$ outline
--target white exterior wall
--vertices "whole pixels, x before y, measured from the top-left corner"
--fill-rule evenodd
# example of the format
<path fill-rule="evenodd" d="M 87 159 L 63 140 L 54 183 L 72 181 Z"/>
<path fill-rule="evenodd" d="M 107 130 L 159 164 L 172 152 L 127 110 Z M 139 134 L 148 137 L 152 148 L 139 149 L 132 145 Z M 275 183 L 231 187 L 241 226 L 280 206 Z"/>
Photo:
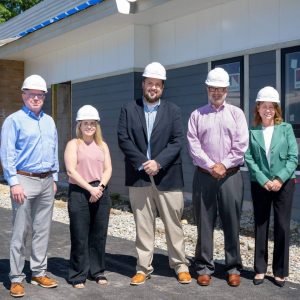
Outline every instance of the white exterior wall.
<path fill-rule="evenodd" d="M 68 81 L 79 81 L 86 80 L 93 77 L 99 77 L 102 75 L 112 74 L 130 70 L 136 67 L 143 68 L 145 61 L 148 61 L 150 56 L 149 43 L 149 33 L 150 31 L 148 26 L 135 26 L 131 25 L 120 30 L 88 40 L 84 42 L 62 48 L 48 53 L 42 54 L 38 57 L 34 56 L 25 61 L 25 75 L 37 73 L 44 77 L 49 85 L 54 83 L 58 83 Z"/>
<path fill-rule="evenodd" d="M 278 44 L 286 42 L 300 39 L 300 20 L 299 16 L 300 6 L 300 1 L 294 0 L 239 0 L 220 5 L 169 21 L 154 25 L 151 30 L 151 46 L 152 59 L 158 60 L 167 65 L 172 65 L 222 55 L 228 55 L 228 53 L 251 49 L 268 45 Z"/>
<path fill-rule="evenodd" d="M 129 25 L 121 29 L 105 34 L 97 35 L 97 23 L 88 28 L 87 34 L 93 32 L 96 36 L 80 43 L 80 36 L 83 31 L 78 31 L 78 42 L 71 39 L 68 45 L 68 33 L 45 43 L 45 50 L 26 58 L 25 63 L 25 75 L 38 73 L 45 77 L 49 84 L 67 81 L 83 81 L 91 78 L 123 73 L 135 69 L 141 69 L 152 60 L 160 61 L 168 67 L 180 64 L 190 64 L 197 60 L 209 61 L 210 59 L 235 56 L 235 52 L 250 51 L 256 48 L 277 45 L 284 47 L 286 42 L 300 41 L 300 19 L 298 15 L 300 8 L 300 0 L 235 0 L 171 20 L 153 25 Z M 56 47 L 56 50 L 47 47 L 47 43 L 57 43 L 63 43 L 65 47 Z"/>
<path fill-rule="evenodd" d="M 99 75 L 100 74 L 112 73 L 118 70 L 127 69 L 133 66 L 134 58 L 133 54 L 134 42 L 134 34 L 133 25 L 106 35 L 98 36 L 97 37 L 75 45 L 66 46 L 60 50 L 40 55 L 39 57 L 33 57 L 25 61 L 25 67 L 26 75 L 34 73 L 38 73 L 45 77 L 48 84 L 58 83 L 70 80 L 75 81 Z"/>

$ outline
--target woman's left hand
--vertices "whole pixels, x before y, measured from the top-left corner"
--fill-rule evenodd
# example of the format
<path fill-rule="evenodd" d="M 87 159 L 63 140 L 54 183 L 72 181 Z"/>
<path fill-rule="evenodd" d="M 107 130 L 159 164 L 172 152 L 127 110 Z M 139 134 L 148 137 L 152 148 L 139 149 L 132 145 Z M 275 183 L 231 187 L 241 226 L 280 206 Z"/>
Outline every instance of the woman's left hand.
<path fill-rule="evenodd" d="M 103 194 L 103 192 L 100 188 L 100 193 L 99 197 L 97 197 L 91 196 L 89 200 L 90 203 L 93 203 L 98 201 L 102 196 Z"/>
<path fill-rule="evenodd" d="M 275 192 L 279 191 L 281 188 L 283 184 L 281 180 L 279 179 L 275 179 L 272 181 L 273 183 L 272 191 Z"/>

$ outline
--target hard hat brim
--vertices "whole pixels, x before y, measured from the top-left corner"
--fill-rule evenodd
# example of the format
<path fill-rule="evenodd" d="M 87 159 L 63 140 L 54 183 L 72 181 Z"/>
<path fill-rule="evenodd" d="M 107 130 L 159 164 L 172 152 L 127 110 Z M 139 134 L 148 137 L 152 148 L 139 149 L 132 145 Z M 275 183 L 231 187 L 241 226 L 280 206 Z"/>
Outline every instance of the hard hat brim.
<path fill-rule="evenodd" d="M 48 93 L 48 90 L 42 89 L 39 87 L 32 87 L 28 88 L 24 87 L 24 89 L 22 86 L 21 91 L 30 90 L 37 90 L 45 92 L 43 93 Z"/>
<path fill-rule="evenodd" d="M 270 102 L 280 104 L 280 100 L 270 99 L 264 98 L 266 99 L 259 98 L 261 99 L 256 99 L 256 102 Z"/>
<path fill-rule="evenodd" d="M 166 80 L 167 78 L 163 76 L 155 75 L 156 76 L 152 75 L 143 74 L 142 76 L 146 78 L 151 78 L 163 80 Z"/>
<path fill-rule="evenodd" d="M 209 86 L 214 87 L 222 87 L 226 88 L 224 87 L 228 87 L 231 85 L 229 84 L 224 84 L 216 82 L 211 82 L 206 80 L 205 83 L 209 88 Z"/>
<path fill-rule="evenodd" d="M 100 119 L 99 117 L 99 119 L 89 118 L 76 118 L 76 121 L 88 121 L 89 120 L 94 121 L 98 121 L 99 123 Z"/>

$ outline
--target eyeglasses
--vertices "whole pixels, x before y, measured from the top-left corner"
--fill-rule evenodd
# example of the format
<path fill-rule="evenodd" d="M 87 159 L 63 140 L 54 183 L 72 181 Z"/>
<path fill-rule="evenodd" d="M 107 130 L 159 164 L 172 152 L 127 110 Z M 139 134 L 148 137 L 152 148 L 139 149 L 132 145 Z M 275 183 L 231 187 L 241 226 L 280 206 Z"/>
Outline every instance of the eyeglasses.
<path fill-rule="evenodd" d="M 218 87 L 208 86 L 208 90 L 211 92 L 225 92 L 226 91 L 226 87 Z"/>
<path fill-rule="evenodd" d="M 43 100 L 45 96 L 45 94 L 43 93 L 39 94 L 31 93 L 23 93 L 26 95 L 30 98 L 33 99 L 37 98 L 39 100 Z"/>

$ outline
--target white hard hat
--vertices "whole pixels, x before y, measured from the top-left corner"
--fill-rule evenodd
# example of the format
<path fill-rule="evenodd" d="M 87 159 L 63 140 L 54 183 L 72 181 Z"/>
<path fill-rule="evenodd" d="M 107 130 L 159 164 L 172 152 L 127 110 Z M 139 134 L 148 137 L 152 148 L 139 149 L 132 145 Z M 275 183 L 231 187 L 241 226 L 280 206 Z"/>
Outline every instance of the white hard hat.
<path fill-rule="evenodd" d="M 164 80 L 166 80 L 166 71 L 164 67 L 160 63 L 156 62 L 152 62 L 146 66 L 144 70 L 143 77 L 147 77 L 159 79 Z"/>
<path fill-rule="evenodd" d="M 257 95 L 256 102 L 262 102 L 264 101 L 269 102 L 280 103 L 279 94 L 277 90 L 270 86 L 266 86 L 260 90 L 259 91 Z"/>
<path fill-rule="evenodd" d="M 205 82 L 206 85 L 216 87 L 227 87 L 230 85 L 229 76 L 227 72 L 223 69 L 223 68 L 217 67 L 213 69 L 208 73 L 207 78 Z"/>
<path fill-rule="evenodd" d="M 76 118 L 76 121 L 87 120 L 95 120 L 100 121 L 100 119 L 99 114 L 96 108 L 90 105 L 84 105 L 78 110 Z"/>
<path fill-rule="evenodd" d="M 24 80 L 21 90 L 23 91 L 27 89 L 38 90 L 45 91 L 43 92 L 47 93 L 47 86 L 45 81 L 41 76 L 37 75 L 32 75 L 28 77 Z"/>

